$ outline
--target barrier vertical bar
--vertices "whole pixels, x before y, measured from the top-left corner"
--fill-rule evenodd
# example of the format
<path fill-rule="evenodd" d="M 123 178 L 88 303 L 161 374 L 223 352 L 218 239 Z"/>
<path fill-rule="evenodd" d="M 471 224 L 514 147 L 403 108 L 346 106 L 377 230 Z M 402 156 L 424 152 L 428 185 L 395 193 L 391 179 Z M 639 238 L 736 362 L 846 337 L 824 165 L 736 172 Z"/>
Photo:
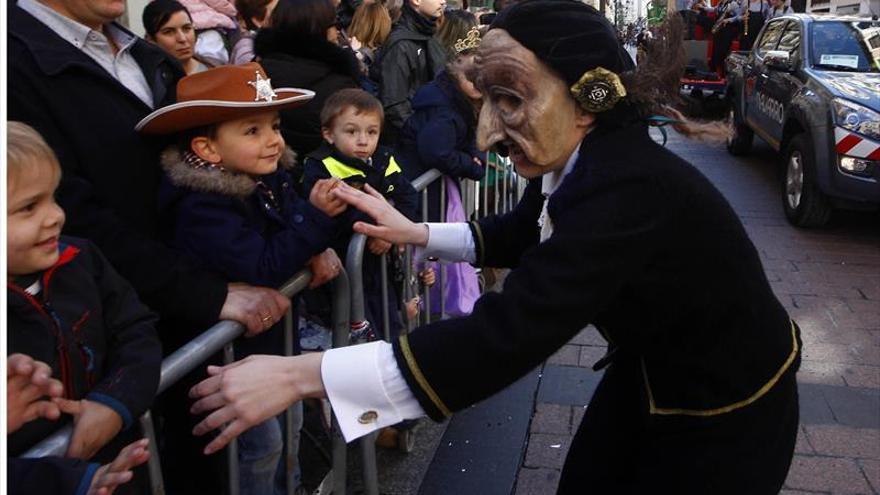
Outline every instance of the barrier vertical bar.
<path fill-rule="evenodd" d="M 349 342 L 350 324 L 351 294 L 348 276 L 346 270 L 341 270 L 339 275 L 333 280 L 332 323 L 333 327 L 332 331 L 333 348 L 348 346 Z M 332 479 L 332 494 L 337 495 L 346 495 L 346 465 L 347 447 L 334 413 L 331 417 L 332 431 L 332 445 L 331 449 L 333 478 Z"/>
<path fill-rule="evenodd" d="M 492 164 L 490 159 L 495 153 L 491 153 L 487 155 L 487 165 L 485 170 L 484 179 L 482 184 L 483 190 L 482 201 L 483 199 L 483 207 L 481 213 L 481 217 L 486 217 L 488 214 L 488 202 L 489 180 L 489 174 L 491 170 Z"/>
<path fill-rule="evenodd" d="M 353 321 L 365 321 L 363 277 L 363 258 L 366 241 L 366 236 L 362 234 L 354 234 L 349 244 L 346 257 L 346 271 L 349 275 L 351 288 L 350 312 L 349 319 Z M 376 463 L 375 444 L 377 433 L 364 436 L 360 439 L 362 454 L 365 491 L 369 495 L 378 495 L 378 479 Z"/>
<path fill-rule="evenodd" d="M 430 288 L 425 287 L 424 292 L 425 310 L 422 317 L 423 324 L 427 324 L 430 323 L 431 317 L 431 307 Z M 422 191 L 422 219 L 426 224 L 428 221 L 428 191 L 426 186 Z"/>
<path fill-rule="evenodd" d="M 239 466 L 238 459 L 238 441 L 236 439 L 229 443 L 226 449 L 227 451 L 229 490 L 230 495 L 239 495 L 240 491 Z M 223 351 L 225 364 L 230 364 L 235 361 L 233 344 L 231 342 L 224 345 Z"/>
<path fill-rule="evenodd" d="M 383 321 L 384 341 L 391 342 L 390 325 L 390 321 L 388 275 L 388 264 L 387 262 L 389 254 L 380 255 L 381 283 L 382 317 Z M 396 246 L 392 245 L 391 250 L 396 249 Z"/>
<path fill-rule="evenodd" d="M 440 300 L 440 319 L 445 319 L 446 293 L 445 289 L 446 285 L 446 267 L 444 263 L 438 261 L 439 279 L 439 290 L 438 292 Z M 445 177 L 440 177 L 440 214 L 441 222 L 444 223 L 447 221 L 447 182 Z"/>
<path fill-rule="evenodd" d="M 418 294 L 417 285 L 415 291 L 412 286 L 413 276 L 413 248 L 410 246 L 406 246 L 404 254 L 404 261 L 405 265 L 404 302 L 408 301 Z M 406 328 L 407 334 L 414 329 L 416 321 L 410 320 L 406 314 Z M 415 277 L 419 277 L 417 273 Z M 420 307 L 422 304 L 420 301 Z"/>
<path fill-rule="evenodd" d="M 364 490 L 367 495 L 379 495 L 378 484 L 378 469 L 376 460 L 375 443 L 378 436 L 378 430 L 361 438 L 360 443 L 362 453 Z"/>
<path fill-rule="evenodd" d="M 508 182 L 509 180 L 507 172 L 507 164 L 506 160 L 502 162 L 504 167 L 504 172 L 502 185 L 503 205 L 503 212 L 506 213 L 509 211 L 508 206 Z"/>
<path fill-rule="evenodd" d="M 141 416 L 140 421 L 141 427 L 144 435 L 149 441 L 150 457 L 148 461 L 148 470 L 152 495 L 165 495 L 164 481 L 161 470 L 161 464 L 157 441 L 151 413 L 149 410 Z"/>
<path fill-rule="evenodd" d="M 295 470 L 297 462 L 297 452 L 294 448 L 293 442 L 294 432 L 294 415 L 293 404 L 286 409 L 284 418 L 285 426 L 285 437 L 284 441 L 285 461 L 285 485 L 287 495 L 294 495 L 294 487 L 291 481 L 291 474 Z M 284 317 L 284 356 L 292 356 L 294 348 L 294 321 L 292 305 L 288 309 Z"/>

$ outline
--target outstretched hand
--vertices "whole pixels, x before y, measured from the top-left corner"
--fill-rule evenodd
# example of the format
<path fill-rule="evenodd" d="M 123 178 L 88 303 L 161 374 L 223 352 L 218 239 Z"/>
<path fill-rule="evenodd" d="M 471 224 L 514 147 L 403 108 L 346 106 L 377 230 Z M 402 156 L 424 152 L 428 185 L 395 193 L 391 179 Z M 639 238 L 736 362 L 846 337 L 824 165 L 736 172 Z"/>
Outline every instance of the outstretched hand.
<path fill-rule="evenodd" d="M 410 244 L 424 247 L 428 240 L 428 227 L 424 224 L 417 224 L 412 222 L 385 200 L 382 195 L 368 184 L 364 186 L 365 192 L 360 191 L 343 183 L 343 184 L 333 190 L 333 194 L 338 198 L 370 216 L 377 223 L 374 225 L 359 221 L 354 223 L 353 230 L 373 238 L 381 239 L 392 244 Z"/>
<path fill-rule="evenodd" d="M 133 476 L 132 469 L 142 464 L 148 460 L 150 455 L 148 449 L 148 439 L 141 439 L 125 446 L 111 463 L 101 466 L 95 473 L 88 491 L 88 495 L 111 495 L 118 486 L 131 480 Z"/>
<path fill-rule="evenodd" d="M 193 434 L 199 436 L 217 429 L 222 429 L 217 437 L 206 446 L 204 453 L 211 454 L 221 449 L 246 430 L 280 413 L 294 403 L 304 398 L 323 397 L 325 393 L 321 376 L 321 361 L 324 353 L 310 353 L 305 355 L 291 357 L 255 355 L 222 367 L 208 366 L 209 377 L 192 388 L 189 394 L 191 398 L 198 399 L 191 408 L 192 414 L 211 413 L 193 429 Z"/>

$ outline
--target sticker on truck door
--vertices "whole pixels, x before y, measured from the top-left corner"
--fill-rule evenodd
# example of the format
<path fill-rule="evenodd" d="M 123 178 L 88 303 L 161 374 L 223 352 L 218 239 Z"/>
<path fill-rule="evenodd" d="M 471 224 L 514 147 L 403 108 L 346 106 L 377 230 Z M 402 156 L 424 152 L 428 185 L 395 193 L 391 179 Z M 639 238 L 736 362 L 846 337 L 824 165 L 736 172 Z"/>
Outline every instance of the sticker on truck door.
<path fill-rule="evenodd" d="M 760 111 L 774 121 L 781 125 L 783 122 L 783 107 L 782 103 L 775 99 L 766 95 L 767 94 L 758 91 L 758 107 Z"/>

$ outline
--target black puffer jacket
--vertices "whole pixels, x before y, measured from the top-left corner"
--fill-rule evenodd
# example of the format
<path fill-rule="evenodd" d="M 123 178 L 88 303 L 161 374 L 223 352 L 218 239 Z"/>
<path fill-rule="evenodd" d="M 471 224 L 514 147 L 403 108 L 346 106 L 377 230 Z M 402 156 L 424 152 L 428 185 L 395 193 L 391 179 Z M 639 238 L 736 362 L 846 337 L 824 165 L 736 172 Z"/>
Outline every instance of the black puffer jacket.
<path fill-rule="evenodd" d="M 413 113 L 411 99 L 418 89 L 432 80 L 446 65 L 446 53 L 442 46 L 433 35 L 433 24 L 405 4 L 400 20 L 391 33 L 383 46 L 378 59 L 371 67 L 371 78 L 380 84 L 380 99 L 385 109 L 386 123 L 383 136 L 383 143 L 394 143 L 405 122 Z"/>
<path fill-rule="evenodd" d="M 340 89 L 358 87 L 359 70 L 357 60 L 353 53 L 323 39 L 277 29 L 268 28 L 260 31 L 255 40 L 255 53 L 275 88 L 294 87 L 309 89 L 316 93 L 315 97 L 303 106 L 282 111 L 282 133 L 287 145 L 301 157 L 322 145 L 320 129 L 320 112 L 326 99 Z"/>

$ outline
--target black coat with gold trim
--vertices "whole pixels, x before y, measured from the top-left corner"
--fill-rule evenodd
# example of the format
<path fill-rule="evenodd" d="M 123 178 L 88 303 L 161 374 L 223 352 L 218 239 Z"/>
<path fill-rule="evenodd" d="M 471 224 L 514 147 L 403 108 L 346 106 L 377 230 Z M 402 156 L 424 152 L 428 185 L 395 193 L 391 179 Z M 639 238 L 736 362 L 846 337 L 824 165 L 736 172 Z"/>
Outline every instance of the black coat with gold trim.
<path fill-rule="evenodd" d="M 418 330 L 394 343 L 395 358 L 417 399 L 431 418 L 438 419 L 496 393 L 542 362 L 589 324 L 596 324 L 614 347 L 639 358 L 652 414 L 712 415 L 748 405 L 767 390 L 785 370 L 798 367 L 796 331 L 770 288 L 756 250 L 731 207 L 711 183 L 687 162 L 653 142 L 642 123 L 622 128 L 593 130 L 582 142 L 578 162 L 549 200 L 548 210 L 554 226 L 554 235 L 539 245 L 537 221 L 542 203 L 539 180 L 532 181 L 516 209 L 505 216 L 488 218 L 472 224 L 479 265 L 513 267 L 501 293 L 484 293 L 469 317 L 438 322 Z"/>

